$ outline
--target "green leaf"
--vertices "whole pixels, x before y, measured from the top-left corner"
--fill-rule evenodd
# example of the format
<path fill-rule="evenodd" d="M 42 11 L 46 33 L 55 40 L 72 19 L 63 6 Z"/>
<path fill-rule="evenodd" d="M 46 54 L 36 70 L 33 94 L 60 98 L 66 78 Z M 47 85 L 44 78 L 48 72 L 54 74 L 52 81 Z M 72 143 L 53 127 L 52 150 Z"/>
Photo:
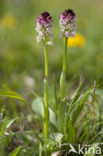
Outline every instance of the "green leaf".
<path fill-rule="evenodd" d="M 43 104 L 40 98 L 36 98 L 32 103 L 32 110 L 36 113 L 42 118 L 43 118 L 44 114 L 44 109 Z"/>
<path fill-rule="evenodd" d="M 51 123 L 56 127 L 57 127 L 56 116 L 54 112 L 49 108 L 50 120 Z"/>
<path fill-rule="evenodd" d="M 40 98 L 35 99 L 32 103 L 32 110 L 36 113 L 43 119 L 44 117 L 44 107 L 42 102 Z M 57 126 L 56 121 L 56 116 L 54 112 L 49 108 L 50 120 L 51 123 L 56 127 Z"/>
<path fill-rule="evenodd" d="M 58 121 L 58 126 L 59 124 L 58 128 L 59 126 L 59 131 L 62 132 L 63 130 L 63 126 L 65 114 L 68 112 L 68 103 L 66 97 L 62 102 L 61 106 L 60 104 L 59 106 L 58 117 L 59 115 Z"/>
<path fill-rule="evenodd" d="M 16 119 L 11 119 L 13 120 L 10 120 L 6 126 L 7 129 L 10 128 L 10 127 L 13 123 L 15 120 Z"/>
<path fill-rule="evenodd" d="M 72 102 L 71 104 L 75 103 L 78 99 L 81 93 L 81 92 L 83 85 L 84 80 L 83 79 L 80 83 L 79 87 L 77 89 L 71 98 Z"/>
<path fill-rule="evenodd" d="M 79 102 L 75 111 L 73 114 L 73 120 L 72 120 L 74 125 L 75 121 L 79 118 L 78 117 L 80 114 L 84 105 L 84 104 L 88 97 L 90 93 L 90 89 L 89 89 L 83 98 L 81 102 Z"/>
<path fill-rule="evenodd" d="M 0 131 L 0 135 L 4 134 L 6 130 L 7 122 L 7 117 L 5 117 L 1 125 Z"/>
<path fill-rule="evenodd" d="M 5 91 L 0 91 L 0 95 L 3 96 L 9 97 L 12 98 L 17 99 L 23 102 L 25 101 L 18 93 L 11 91 L 7 91 L 9 90 Z"/>
<path fill-rule="evenodd" d="M 64 121 L 64 132 L 66 139 L 69 143 L 75 143 L 76 134 L 75 129 L 72 123 L 72 119 L 71 121 L 70 116 L 68 112 L 65 116 Z"/>
<path fill-rule="evenodd" d="M 75 105 L 75 104 L 80 96 L 81 94 L 83 84 L 84 80 L 82 80 L 79 86 L 71 98 L 72 101 L 69 108 L 69 112 L 70 112 L 74 109 Z"/>
<path fill-rule="evenodd" d="M 19 147 L 14 150 L 14 151 L 9 154 L 9 156 L 17 156 L 17 155 L 20 151 L 22 147 L 23 146 L 19 146 Z"/>
<path fill-rule="evenodd" d="M 0 91 L 0 95 L 2 96 L 11 98 L 19 100 L 23 102 L 31 113 L 33 117 L 33 114 L 29 105 L 28 106 L 28 102 L 27 104 L 26 102 L 18 93 L 11 91 L 8 90 L 4 91 Z"/>
<path fill-rule="evenodd" d="M 7 144 L 11 139 L 11 135 L 5 135 L 7 124 L 8 120 L 7 122 L 7 118 L 5 115 L 5 117 L 2 121 L 0 127 L 0 149 L 1 155 L 4 155 L 5 151 L 5 148 Z"/>

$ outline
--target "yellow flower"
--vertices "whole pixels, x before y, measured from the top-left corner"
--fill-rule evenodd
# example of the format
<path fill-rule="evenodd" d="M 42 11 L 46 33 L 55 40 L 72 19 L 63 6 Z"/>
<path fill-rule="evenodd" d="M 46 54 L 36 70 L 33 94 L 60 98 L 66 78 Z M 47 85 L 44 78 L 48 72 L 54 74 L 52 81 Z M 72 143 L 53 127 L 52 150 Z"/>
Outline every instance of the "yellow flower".
<path fill-rule="evenodd" d="M 1 19 L 1 23 L 6 27 L 13 29 L 15 29 L 17 27 L 17 23 L 18 24 L 16 19 L 11 15 L 7 15 Z"/>
<path fill-rule="evenodd" d="M 72 37 L 68 38 L 68 43 L 67 41 L 68 47 L 84 47 L 85 45 L 85 39 L 82 35 L 77 33 L 75 36 L 76 37 Z"/>

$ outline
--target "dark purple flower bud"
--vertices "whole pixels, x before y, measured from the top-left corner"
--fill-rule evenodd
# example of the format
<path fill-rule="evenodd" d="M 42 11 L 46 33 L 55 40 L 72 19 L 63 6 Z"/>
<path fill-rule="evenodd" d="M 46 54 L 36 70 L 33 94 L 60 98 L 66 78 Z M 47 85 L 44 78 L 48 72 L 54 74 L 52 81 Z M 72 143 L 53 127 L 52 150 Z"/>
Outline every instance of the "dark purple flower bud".
<path fill-rule="evenodd" d="M 73 10 L 69 9 L 67 10 L 65 10 L 65 12 L 66 16 L 72 20 L 76 17 L 75 12 L 74 14 Z"/>
<path fill-rule="evenodd" d="M 48 12 L 45 12 L 41 13 L 40 17 L 37 18 L 37 25 L 36 30 L 38 33 L 37 40 L 38 42 L 42 40 L 43 42 L 44 40 L 45 37 L 49 37 L 49 41 L 45 44 L 51 44 L 52 42 L 53 35 L 52 34 L 52 30 L 53 26 L 52 22 L 52 18 Z"/>
<path fill-rule="evenodd" d="M 75 36 L 76 30 L 76 25 L 75 21 L 76 17 L 75 12 L 74 14 L 73 10 L 69 9 L 68 10 L 64 10 L 66 11 L 62 13 L 60 17 L 60 21 L 61 35 L 63 37 L 68 37 Z"/>

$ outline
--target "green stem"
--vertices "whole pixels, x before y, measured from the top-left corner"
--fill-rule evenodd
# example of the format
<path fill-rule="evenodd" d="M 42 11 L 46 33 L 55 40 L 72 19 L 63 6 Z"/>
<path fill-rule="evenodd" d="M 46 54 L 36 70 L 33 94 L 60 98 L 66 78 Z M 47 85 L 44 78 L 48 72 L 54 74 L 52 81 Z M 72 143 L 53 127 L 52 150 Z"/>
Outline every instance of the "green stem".
<path fill-rule="evenodd" d="M 69 38 L 65 38 L 65 50 L 63 58 L 63 67 L 60 79 L 60 93 L 61 103 L 65 95 L 65 86 L 66 76 L 66 72 L 67 58 L 67 39 Z"/>
<path fill-rule="evenodd" d="M 47 46 L 45 44 L 44 48 L 45 56 L 45 77 L 49 78 L 48 77 L 48 61 L 47 50 Z"/>
<path fill-rule="evenodd" d="M 63 70 L 66 72 L 67 59 L 67 44 L 68 38 L 66 36 L 65 41 L 65 51 L 63 59 Z"/>
<path fill-rule="evenodd" d="M 66 68 L 67 64 L 67 43 L 68 39 L 69 38 L 65 37 L 65 50 L 63 58 L 63 67 L 62 72 L 60 78 L 60 102 L 59 109 L 58 124 L 60 130 L 62 126 L 62 121 L 63 123 L 62 119 L 64 114 L 62 112 L 62 106 L 63 100 L 65 96 L 65 88 L 66 74 L 66 70 L 67 66 Z"/>
<path fill-rule="evenodd" d="M 57 118 L 58 109 L 57 98 L 57 91 L 56 82 L 56 78 L 54 74 L 54 90 L 55 102 L 55 107 L 56 111 L 55 109 L 56 117 Z"/>
<path fill-rule="evenodd" d="M 44 46 L 45 60 L 45 71 L 44 86 L 44 127 L 45 135 L 45 139 L 48 139 L 49 137 L 49 117 L 48 102 L 48 60 L 47 51 L 46 40 L 46 36 L 44 42 Z"/>

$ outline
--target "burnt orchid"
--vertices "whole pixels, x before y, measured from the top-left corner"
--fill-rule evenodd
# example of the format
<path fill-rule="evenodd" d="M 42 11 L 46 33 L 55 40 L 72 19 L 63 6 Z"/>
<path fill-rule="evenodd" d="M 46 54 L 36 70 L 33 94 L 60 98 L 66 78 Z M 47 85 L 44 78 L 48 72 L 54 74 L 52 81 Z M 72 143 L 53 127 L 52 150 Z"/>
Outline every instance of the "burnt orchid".
<path fill-rule="evenodd" d="M 61 37 L 69 37 L 67 38 L 74 36 L 75 36 L 76 30 L 76 21 L 75 23 L 76 16 L 74 12 L 72 11 L 74 10 L 69 9 L 68 10 L 64 10 L 66 11 L 62 13 L 60 17 L 60 21 L 59 22 L 61 30 Z"/>
<path fill-rule="evenodd" d="M 65 49 L 63 59 L 63 65 L 62 72 L 60 78 L 60 102 L 58 114 L 58 125 L 60 132 L 62 129 L 62 124 L 60 123 L 63 123 L 62 118 L 60 118 L 64 115 L 62 109 L 63 111 L 63 101 L 65 97 L 65 86 L 66 78 L 67 58 L 67 46 L 68 38 L 74 36 L 75 36 L 76 30 L 76 25 L 75 21 L 76 17 L 75 12 L 74 14 L 73 10 L 69 9 L 68 10 L 64 10 L 66 11 L 62 13 L 60 17 L 60 23 L 61 33 L 61 37 L 64 37 L 65 41 Z"/>
<path fill-rule="evenodd" d="M 37 40 L 38 42 L 41 41 L 44 43 L 44 47 L 45 63 L 45 71 L 44 86 L 44 127 L 45 139 L 47 140 L 49 137 L 49 116 L 48 101 L 48 60 L 47 49 L 47 45 L 51 45 L 53 44 L 52 39 L 53 39 L 52 30 L 53 26 L 52 21 L 52 15 L 51 17 L 49 13 L 45 11 L 46 12 L 41 13 L 40 17 L 37 18 L 37 25 L 36 30 L 38 33 Z"/>
<path fill-rule="evenodd" d="M 53 29 L 52 16 L 51 17 L 49 13 L 45 11 L 46 12 L 41 13 L 40 17 L 37 18 L 37 23 L 36 30 L 38 33 L 37 40 L 38 42 L 43 41 L 45 44 L 49 45 L 53 45 L 53 40 L 52 42 L 53 38 L 52 29 Z"/>

